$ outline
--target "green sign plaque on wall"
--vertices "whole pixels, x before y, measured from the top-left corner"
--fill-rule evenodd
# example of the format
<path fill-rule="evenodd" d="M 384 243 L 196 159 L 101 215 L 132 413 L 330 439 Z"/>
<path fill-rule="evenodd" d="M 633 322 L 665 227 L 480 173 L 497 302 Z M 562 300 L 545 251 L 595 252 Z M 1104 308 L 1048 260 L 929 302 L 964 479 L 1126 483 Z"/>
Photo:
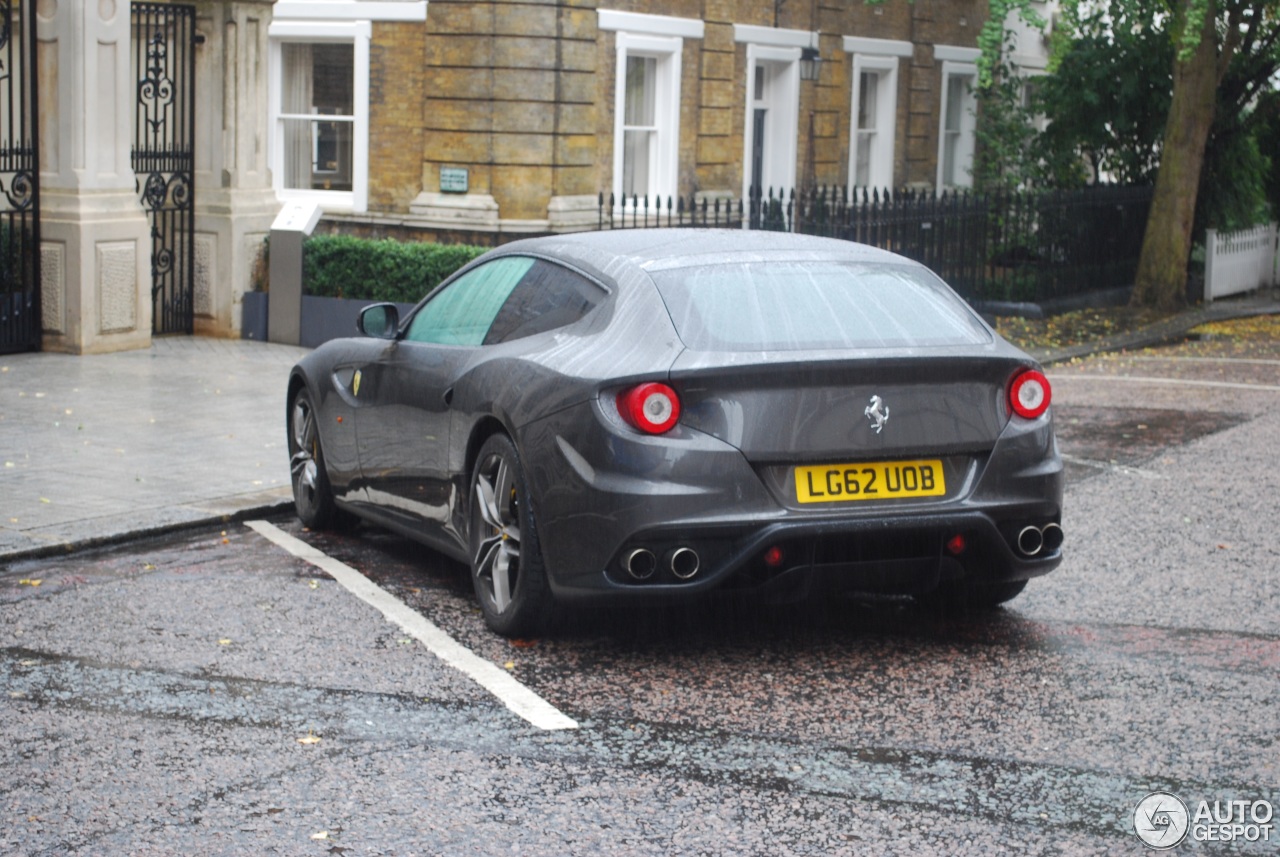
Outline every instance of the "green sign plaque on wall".
<path fill-rule="evenodd" d="M 440 172 L 440 191 L 444 193 L 467 193 L 469 174 L 467 168 L 449 168 L 441 167 Z"/>

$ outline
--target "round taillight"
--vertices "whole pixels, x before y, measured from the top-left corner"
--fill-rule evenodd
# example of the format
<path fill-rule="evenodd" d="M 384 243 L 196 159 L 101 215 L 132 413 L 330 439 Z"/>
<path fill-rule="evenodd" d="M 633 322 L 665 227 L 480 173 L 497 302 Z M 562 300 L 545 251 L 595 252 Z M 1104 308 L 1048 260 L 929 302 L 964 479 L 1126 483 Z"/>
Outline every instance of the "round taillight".
<path fill-rule="evenodd" d="M 652 434 L 662 434 L 674 427 L 680 417 L 680 402 L 673 388 L 661 383 L 651 382 L 638 385 L 619 393 L 617 401 L 619 412 L 630 425 L 644 432 Z"/>
<path fill-rule="evenodd" d="M 1017 415 L 1026 419 L 1035 419 L 1043 415 L 1050 406 L 1051 390 L 1047 377 L 1041 372 L 1034 370 L 1027 370 L 1015 377 L 1010 386 L 1009 396 L 1011 408 Z"/>

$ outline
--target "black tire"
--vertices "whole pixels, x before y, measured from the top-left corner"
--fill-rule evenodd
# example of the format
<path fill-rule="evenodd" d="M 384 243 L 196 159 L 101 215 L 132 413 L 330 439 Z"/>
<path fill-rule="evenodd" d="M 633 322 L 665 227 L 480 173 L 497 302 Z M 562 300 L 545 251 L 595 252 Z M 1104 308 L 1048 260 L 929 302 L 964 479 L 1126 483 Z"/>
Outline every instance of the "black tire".
<path fill-rule="evenodd" d="M 518 452 L 514 444 L 506 435 L 498 434 L 489 438 L 481 448 L 471 479 L 469 533 L 472 579 L 476 595 L 488 628 L 508 638 L 542 634 L 550 624 L 554 607 L 536 529 L 534 512 Z"/>
<path fill-rule="evenodd" d="M 305 526 L 314 529 L 327 529 L 346 522 L 346 516 L 336 506 L 325 466 L 315 409 L 309 391 L 301 387 L 290 402 L 287 432 L 290 457 L 291 479 L 297 517 Z"/>
<path fill-rule="evenodd" d="M 1026 588 L 1028 580 L 1002 582 L 978 583 L 963 581 L 945 582 L 933 591 L 917 596 L 917 600 L 926 606 L 931 608 L 964 613 L 991 610 L 1015 598 Z"/>

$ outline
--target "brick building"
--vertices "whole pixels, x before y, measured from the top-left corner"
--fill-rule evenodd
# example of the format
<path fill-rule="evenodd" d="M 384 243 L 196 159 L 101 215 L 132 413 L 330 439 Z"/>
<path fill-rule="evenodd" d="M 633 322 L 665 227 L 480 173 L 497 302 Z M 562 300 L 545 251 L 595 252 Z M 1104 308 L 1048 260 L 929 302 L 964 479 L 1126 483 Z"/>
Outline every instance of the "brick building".
<path fill-rule="evenodd" d="M 0 350 L 31 347 L 80 352 L 146 347 L 155 333 L 240 334 L 243 300 L 280 203 L 301 197 L 321 204 L 326 230 L 494 245 L 514 237 L 595 227 L 600 196 L 740 200 L 755 186 L 783 191 L 812 182 L 841 186 L 964 186 L 974 151 L 974 83 L 985 0 L 678 0 L 175 0 L 48 3 L 27 0 L 12 7 L 24 23 L 11 86 L 35 81 L 27 109 L 6 114 L 0 131 L 19 140 L 22 121 L 39 127 L 38 191 L 12 216 L 40 222 L 37 276 L 8 295 L 39 323 L 0 343 Z M 1014 60 L 1031 72 L 1044 65 L 1041 35 L 1025 30 Z M 18 186 L 37 188 L 29 169 Z"/>
<path fill-rule="evenodd" d="M 277 0 L 270 32 L 270 162 L 280 198 L 313 197 L 325 208 L 327 228 L 367 233 L 449 237 L 492 243 L 523 235 L 586 228 L 596 224 L 599 194 L 740 199 L 752 185 L 786 190 L 811 181 L 841 186 L 924 187 L 966 186 L 974 148 L 974 101 L 978 35 L 989 6 L 981 0 L 894 0 L 878 5 L 846 0 L 407 0 Z M 815 53 L 820 60 L 815 80 L 801 72 Z"/>

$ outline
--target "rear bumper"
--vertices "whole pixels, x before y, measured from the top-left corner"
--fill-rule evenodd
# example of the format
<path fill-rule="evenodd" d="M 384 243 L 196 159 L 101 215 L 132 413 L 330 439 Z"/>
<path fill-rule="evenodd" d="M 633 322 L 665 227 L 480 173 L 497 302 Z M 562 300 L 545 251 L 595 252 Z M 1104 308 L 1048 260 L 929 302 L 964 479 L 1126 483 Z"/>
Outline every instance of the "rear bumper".
<path fill-rule="evenodd" d="M 722 589 L 769 592 L 801 580 L 837 590 L 903 594 L 928 593 L 943 580 L 962 579 L 986 582 L 1024 580 L 1048 573 L 1062 562 L 1060 546 L 1027 557 L 1015 548 L 1017 534 L 1023 527 L 1059 523 L 1056 510 L 1023 508 L 1000 523 L 984 512 L 876 517 L 856 520 L 782 521 L 758 526 L 726 524 L 710 527 L 660 527 L 635 534 L 602 573 L 563 581 L 555 589 L 562 598 L 601 596 L 675 597 Z M 650 551 L 656 563 L 652 573 L 640 578 L 626 570 L 622 559 L 639 549 Z M 699 559 L 692 569 L 686 554 L 676 557 L 678 550 L 692 551 Z M 964 547 L 954 554 L 949 548 L 959 536 Z M 677 573 L 690 573 L 685 580 Z"/>
<path fill-rule="evenodd" d="M 872 506 L 856 503 L 814 510 L 790 508 L 735 447 L 682 426 L 671 434 L 652 439 L 615 424 L 589 403 L 533 425 L 519 436 L 552 590 L 560 599 L 682 597 L 723 589 L 768 591 L 799 579 L 818 580 L 835 589 L 922 594 L 948 578 L 990 582 L 1023 580 L 1047 573 L 1060 564 L 1063 555 L 1057 543 L 1032 555 L 1018 549 L 1018 534 L 1025 528 L 1060 524 L 1063 481 L 1050 418 L 1009 425 L 991 450 L 971 455 L 959 490 L 942 499 L 896 501 Z M 963 539 L 963 550 L 954 551 L 956 537 Z"/>

